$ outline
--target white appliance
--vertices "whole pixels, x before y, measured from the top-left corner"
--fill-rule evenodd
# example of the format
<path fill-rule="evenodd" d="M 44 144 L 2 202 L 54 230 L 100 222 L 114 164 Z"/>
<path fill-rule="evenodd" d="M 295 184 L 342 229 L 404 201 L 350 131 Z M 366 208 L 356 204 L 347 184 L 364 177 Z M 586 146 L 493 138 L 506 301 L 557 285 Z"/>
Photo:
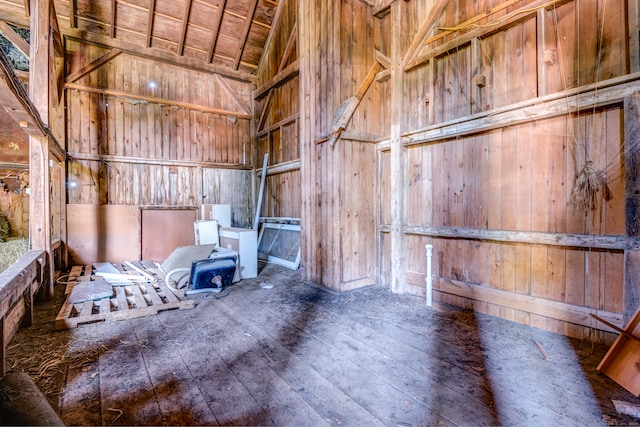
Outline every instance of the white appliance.
<path fill-rule="evenodd" d="M 219 227 L 219 241 L 220 247 L 237 251 L 238 255 L 238 265 L 241 279 L 253 278 L 257 277 L 258 273 L 257 240 L 257 231 L 252 229 L 248 229 L 233 227 Z"/>

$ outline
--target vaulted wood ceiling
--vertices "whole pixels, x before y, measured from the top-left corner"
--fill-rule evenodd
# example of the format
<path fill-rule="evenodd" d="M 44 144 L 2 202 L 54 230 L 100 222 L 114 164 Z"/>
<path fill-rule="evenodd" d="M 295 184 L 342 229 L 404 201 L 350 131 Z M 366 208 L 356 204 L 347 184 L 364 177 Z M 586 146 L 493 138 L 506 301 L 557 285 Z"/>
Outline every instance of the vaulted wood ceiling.
<path fill-rule="evenodd" d="M 217 72 L 241 79 L 252 80 L 259 64 L 265 42 L 270 31 L 278 6 L 278 0 L 53 0 L 60 30 L 63 35 L 121 49 L 127 51 Z M 0 0 L 0 20 L 27 28 L 29 24 L 28 9 L 29 0 Z"/>

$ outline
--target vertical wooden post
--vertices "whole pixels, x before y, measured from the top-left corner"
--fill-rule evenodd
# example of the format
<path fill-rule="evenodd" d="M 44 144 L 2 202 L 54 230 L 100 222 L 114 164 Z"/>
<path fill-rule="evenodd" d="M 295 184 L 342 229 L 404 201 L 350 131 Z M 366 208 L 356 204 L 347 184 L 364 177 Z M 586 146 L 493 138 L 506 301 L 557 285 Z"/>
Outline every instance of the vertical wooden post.
<path fill-rule="evenodd" d="M 391 161 L 391 254 L 391 288 L 393 292 L 403 294 L 407 292 L 406 274 L 407 256 L 406 252 L 407 248 L 406 239 L 403 229 L 406 213 L 406 150 L 403 146 L 401 137 L 404 100 L 404 77 L 402 43 L 403 30 L 402 26 L 403 2 L 396 2 L 391 5 L 391 75 L 390 79 L 391 89 L 391 125 L 390 129 Z"/>
<path fill-rule="evenodd" d="M 45 250 L 49 258 L 48 278 L 43 276 L 43 282 L 48 282 L 48 296 L 53 298 L 53 273 L 54 265 L 51 247 L 50 192 L 50 163 L 49 141 L 47 137 L 40 137 L 30 136 L 30 217 L 29 224 L 31 244 L 31 248 Z M 51 11 L 51 0 L 31 0 L 30 76 L 29 80 L 30 98 L 37 109 L 43 122 L 48 126 L 49 118 L 49 101 L 50 97 L 49 84 L 50 60 L 50 24 L 49 15 Z"/>
<path fill-rule="evenodd" d="M 639 24 L 640 17 L 638 1 L 632 0 L 627 2 L 628 6 L 629 40 L 628 42 L 630 58 L 630 73 L 634 73 L 640 71 L 640 46 L 639 33 L 640 31 Z"/>
<path fill-rule="evenodd" d="M 625 213 L 626 235 L 632 237 L 640 237 L 640 220 L 638 216 L 640 212 L 640 169 L 639 165 L 640 159 L 640 93 L 624 99 L 624 148 L 625 192 Z M 624 278 L 625 282 L 623 295 L 625 322 L 631 318 L 640 304 L 640 251 L 636 250 L 625 251 L 625 273 Z"/>
<path fill-rule="evenodd" d="M 300 156 L 301 225 L 301 263 L 304 279 L 311 280 L 313 273 L 314 242 L 312 226 L 314 219 L 315 184 L 313 174 L 314 141 L 315 99 L 314 69 L 316 62 L 313 53 L 316 47 L 314 38 L 317 34 L 314 8 L 315 2 L 307 0 L 298 0 L 298 28 L 305 30 L 298 33 L 299 77 L 300 81 L 299 88 L 300 115 L 299 126 Z"/>

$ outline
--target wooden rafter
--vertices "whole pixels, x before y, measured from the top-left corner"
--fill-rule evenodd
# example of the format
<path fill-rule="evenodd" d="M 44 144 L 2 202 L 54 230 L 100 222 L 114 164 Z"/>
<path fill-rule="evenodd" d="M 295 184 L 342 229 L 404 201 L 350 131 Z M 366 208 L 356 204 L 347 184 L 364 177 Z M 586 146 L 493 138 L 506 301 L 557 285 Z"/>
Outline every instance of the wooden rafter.
<path fill-rule="evenodd" d="M 225 10 L 226 4 L 226 0 L 221 0 L 218 8 L 218 12 L 212 27 L 212 36 L 210 44 L 207 58 L 209 63 L 211 63 L 214 55 L 218 37 L 220 26 Z"/>
<path fill-rule="evenodd" d="M 125 53 L 131 54 L 143 58 L 148 58 L 191 69 L 221 74 L 223 76 L 242 81 L 249 82 L 255 81 L 255 76 L 243 71 L 237 71 L 227 67 L 215 64 L 208 63 L 185 56 L 179 56 L 175 53 L 164 49 L 152 47 L 143 48 L 142 46 L 131 43 L 121 39 L 112 39 L 105 35 L 84 31 L 67 29 L 64 34 L 68 39 L 96 45 L 105 48 L 110 47 L 120 49 Z"/>
<path fill-rule="evenodd" d="M 242 35 L 241 35 L 239 48 L 234 63 L 234 69 L 238 69 L 244 50 L 246 46 L 250 30 L 257 6 L 259 0 L 253 0 L 248 11 L 246 18 L 245 24 Z"/>
<path fill-rule="evenodd" d="M 154 21 L 155 8 L 156 0 L 149 0 L 149 11 L 147 24 L 147 28 L 146 47 L 151 47 L 152 41 L 152 33 Z"/>
<path fill-rule="evenodd" d="M 116 23 L 117 7 L 116 0 L 111 0 L 111 6 L 110 27 L 110 36 L 111 38 L 115 38 L 116 34 Z"/>
<path fill-rule="evenodd" d="M 95 60 L 81 68 L 81 69 L 69 75 L 65 79 L 65 83 L 71 83 L 79 79 L 89 73 L 105 64 L 107 62 L 121 54 L 122 50 L 114 48 Z"/>
<path fill-rule="evenodd" d="M 30 54 L 29 44 L 21 37 L 4 21 L 0 21 L 0 33 L 6 38 L 28 59 Z"/>
<path fill-rule="evenodd" d="M 185 38 L 186 38 L 186 33 L 189 20 L 190 13 L 192 5 L 192 0 L 185 0 L 185 6 L 183 16 L 180 38 L 178 45 L 178 49 L 177 51 L 179 55 L 183 55 Z"/>

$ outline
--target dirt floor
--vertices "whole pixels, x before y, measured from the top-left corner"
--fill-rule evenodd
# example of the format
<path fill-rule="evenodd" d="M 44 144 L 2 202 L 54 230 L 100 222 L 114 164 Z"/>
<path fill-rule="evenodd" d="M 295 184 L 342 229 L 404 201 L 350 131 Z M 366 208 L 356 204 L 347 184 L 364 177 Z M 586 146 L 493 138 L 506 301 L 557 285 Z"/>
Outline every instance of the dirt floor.
<path fill-rule="evenodd" d="M 616 413 L 612 399 L 640 405 L 640 400 L 595 369 L 608 348 L 442 304 L 426 307 L 422 298 L 395 295 L 381 287 L 371 287 L 339 295 L 300 280 L 299 273 L 269 265 L 255 278 L 230 285 L 228 294 L 214 296 L 194 295 L 195 308 L 168 311 L 142 318 L 82 325 L 70 330 L 54 331 L 54 320 L 63 302 L 64 287 L 57 287 L 55 300 L 37 302 L 34 325 L 19 332 L 7 347 L 7 365 L 10 371 L 27 371 L 67 425 L 377 425 L 404 426 L 429 425 L 638 425 L 640 420 Z M 550 355 L 546 361 L 536 342 Z"/>

